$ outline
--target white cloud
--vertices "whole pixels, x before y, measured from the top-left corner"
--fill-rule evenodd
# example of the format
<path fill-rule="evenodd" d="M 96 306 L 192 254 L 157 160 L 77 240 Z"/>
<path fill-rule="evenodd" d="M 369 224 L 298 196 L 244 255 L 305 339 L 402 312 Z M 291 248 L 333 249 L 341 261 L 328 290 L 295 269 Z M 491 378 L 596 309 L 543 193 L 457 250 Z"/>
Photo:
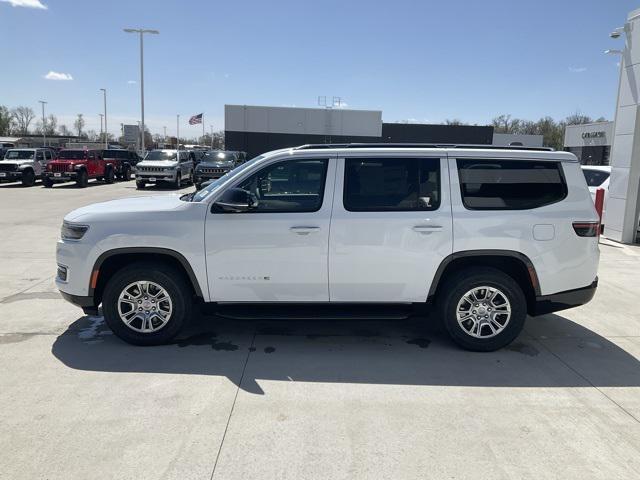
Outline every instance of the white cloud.
<path fill-rule="evenodd" d="M 136 84 L 138 82 L 135 80 L 129 80 L 128 79 L 127 84 L 132 85 Z"/>
<path fill-rule="evenodd" d="M 55 80 L 68 81 L 73 80 L 73 78 L 71 74 L 66 73 L 62 73 L 53 71 L 49 71 L 44 77 L 45 79 L 50 80 Z"/>
<path fill-rule="evenodd" d="M 588 70 L 587 69 L 586 67 L 568 67 L 570 72 L 575 73 L 582 73 Z"/>
<path fill-rule="evenodd" d="M 46 10 L 48 7 L 39 0 L 0 0 L 1 1 L 9 4 L 14 7 L 21 7 L 37 9 L 42 9 Z"/>

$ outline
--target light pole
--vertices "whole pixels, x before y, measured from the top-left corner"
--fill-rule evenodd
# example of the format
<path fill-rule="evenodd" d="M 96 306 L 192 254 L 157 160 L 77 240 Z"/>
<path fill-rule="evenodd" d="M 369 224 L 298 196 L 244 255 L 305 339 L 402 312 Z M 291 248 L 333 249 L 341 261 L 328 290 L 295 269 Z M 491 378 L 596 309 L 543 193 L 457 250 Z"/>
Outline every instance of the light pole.
<path fill-rule="evenodd" d="M 164 130 L 164 134 L 163 143 L 166 144 L 166 128 L 168 127 L 164 126 L 163 128 Z"/>
<path fill-rule="evenodd" d="M 140 29 L 126 28 L 122 30 L 127 33 L 139 33 L 140 51 L 140 76 L 141 98 L 141 149 L 144 154 L 145 148 L 145 140 L 144 129 L 145 125 L 144 120 L 144 70 L 143 63 L 144 65 L 143 46 L 143 37 L 145 33 L 150 34 L 159 34 L 159 30 L 147 29 Z"/>
<path fill-rule="evenodd" d="M 43 147 L 47 146 L 46 145 L 46 130 L 45 109 L 45 105 L 49 102 L 40 100 L 37 102 L 41 103 L 42 107 L 42 122 L 43 142 Z"/>
<path fill-rule="evenodd" d="M 106 89 L 104 88 L 99 88 L 101 89 L 99 90 L 103 92 L 104 110 L 104 137 L 105 149 L 108 149 L 108 136 L 107 117 L 107 102 L 106 98 L 107 96 Z"/>
<path fill-rule="evenodd" d="M 100 134 L 101 138 L 103 134 L 103 122 L 104 114 L 100 113 L 99 112 L 100 122 Z"/>
<path fill-rule="evenodd" d="M 179 120 L 180 116 L 181 115 L 177 114 L 177 128 L 176 145 L 176 149 L 179 150 Z"/>
<path fill-rule="evenodd" d="M 211 148 L 213 151 L 213 125 L 210 125 L 211 135 Z"/>

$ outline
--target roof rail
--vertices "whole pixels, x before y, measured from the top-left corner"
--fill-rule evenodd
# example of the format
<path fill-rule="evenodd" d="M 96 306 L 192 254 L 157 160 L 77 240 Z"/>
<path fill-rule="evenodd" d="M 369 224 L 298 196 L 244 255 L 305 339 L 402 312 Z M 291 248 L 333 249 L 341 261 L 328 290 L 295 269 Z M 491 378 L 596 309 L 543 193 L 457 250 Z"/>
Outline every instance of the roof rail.
<path fill-rule="evenodd" d="M 554 149 L 549 147 L 538 147 L 518 146 L 514 145 L 510 146 L 502 146 L 482 144 L 445 144 L 423 143 L 344 143 L 340 144 L 307 144 L 292 148 L 296 150 L 321 149 L 347 148 L 434 148 L 485 149 L 510 150 L 545 151 L 554 151 Z"/>

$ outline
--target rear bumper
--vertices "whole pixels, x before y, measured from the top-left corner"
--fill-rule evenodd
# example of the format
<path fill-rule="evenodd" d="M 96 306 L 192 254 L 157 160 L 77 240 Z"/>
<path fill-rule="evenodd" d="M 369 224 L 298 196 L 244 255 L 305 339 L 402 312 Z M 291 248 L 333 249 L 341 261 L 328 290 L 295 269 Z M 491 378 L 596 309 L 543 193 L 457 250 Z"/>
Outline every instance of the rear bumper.
<path fill-rule="evenodd" d="M 597 276 L 593 283 L 587 287 L 536 297 L 535 303 L 531 312 L 529 312 L 531 316 L 536 316 L 563 310 L 586 304 L 594 297 L 598 284 Z"/>

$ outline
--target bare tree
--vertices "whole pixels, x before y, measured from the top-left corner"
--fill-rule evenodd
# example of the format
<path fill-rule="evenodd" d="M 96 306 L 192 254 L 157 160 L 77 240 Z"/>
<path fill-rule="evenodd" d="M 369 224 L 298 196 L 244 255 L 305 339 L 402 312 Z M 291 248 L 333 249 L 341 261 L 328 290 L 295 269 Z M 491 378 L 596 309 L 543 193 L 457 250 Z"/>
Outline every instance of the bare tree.
<path fill-rule="evenodd" d="M 74 128 L 77 132 L 78 137 L 82 137 L 82 132 L 85 125 L 85 121 L 83 117 L 83 114 L 79 114 L 78 113 L 77 118 L 74 122 Z"/>
<path fill-rule="evenodd" d="M 19 106 L 12 110 L 12 114 L 16 124 L 16 132 L 19 134 L 24 135 L 28 134 L 28 127 L 35 117 L 35 113 L 32 108 L 23 106 Z"/>
<path fill-rule="evenodd" d="M 468 125 L 468 124 L 459 119 L 446 119 L 445 122 L 446 125 L 458 126 L 463 125 Z"/>
<path fill-rule="evenodd" d="M 57 119 L 55 115 L 51 114 L 45 118 L 44 133 L 48 136 L 52 136 L 56 134 L 57 126 Z M 38 121 L 36 125 L 36 133 L 41 134 L 43 133 L 43 128 L 42 121 Z"/>
<path fill-rule="evenodd" d="M 59 126 L 58 130 L 58 134 L 62 136 L 72 136 L 72 133 L 65 124 L 63 124 Z"/>

